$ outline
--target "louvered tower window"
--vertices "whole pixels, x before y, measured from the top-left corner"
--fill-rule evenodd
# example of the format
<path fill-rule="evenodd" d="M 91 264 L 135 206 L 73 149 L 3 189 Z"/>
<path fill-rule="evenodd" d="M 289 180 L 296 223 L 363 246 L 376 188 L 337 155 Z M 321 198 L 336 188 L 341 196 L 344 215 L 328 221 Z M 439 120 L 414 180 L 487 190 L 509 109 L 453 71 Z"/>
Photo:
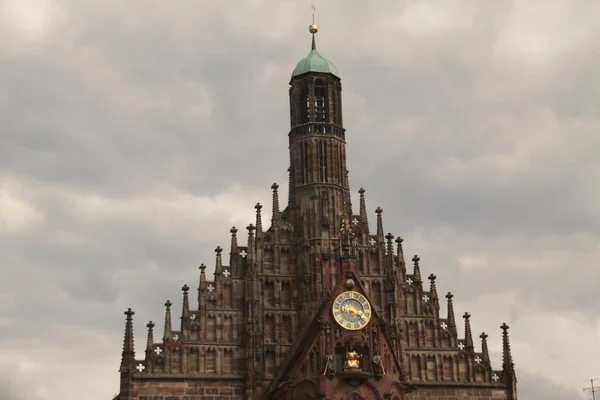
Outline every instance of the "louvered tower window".
<path fill-rule="evenodd" d="M 309 122 L 310 110 L 310 99 L 308 91 L 308 88 L 304 87 L 302 91 L 302 100 L 303 104 L 301 105 L 302 109 L 302 114 L 301 119 L 302 123 L 306 123 Z"/>
<path fill-rule="evenodd" d="M 326 106 L 325 108 L 326 100 L 326 88 L 324 82 L 319 79 L 315 81 L 314 96 L 315 118 L 316 122 L 326 122 Z"/>

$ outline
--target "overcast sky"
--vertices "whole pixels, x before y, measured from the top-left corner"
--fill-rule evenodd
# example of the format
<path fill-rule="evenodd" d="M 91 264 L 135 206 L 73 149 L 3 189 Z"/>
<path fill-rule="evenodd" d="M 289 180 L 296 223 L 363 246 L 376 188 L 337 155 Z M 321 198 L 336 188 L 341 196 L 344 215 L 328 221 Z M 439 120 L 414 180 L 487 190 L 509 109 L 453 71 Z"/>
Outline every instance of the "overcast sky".
<path fill-rule="evenodd" d="M 137 358 L 143 357 L 148 319 L 162 327 L 164 302 L 169 298 L 179 310 L 183 283 L 196 288 L 200 262 L 213 267 L 216 245 L 228 248 L 230 226 L 244 227 L 253 220 L 255 202 L 271 207 L 271 183 L 279 182 L 284 204 L 287 183 L 288 83 L 293 66 L 310 51 L 310 1 L 0 0 L 0 257 L 3 273 L 0 282 L 0 399 L 75 399 L 107 400 L 118 391 L 125 308 L 134 308 Z M 352 193 L 364 186 L 372 224 L 376 206 L 384 208 L 384 231 L 403 236 L 407 254 L 420 254 L 423 274 L 436 273 L 439 293 L 454 292 L 456 313 L 471 312 L 473 333 L 488 332 L 494 368 L 501 368 L 501 322 L 509 324 L 521 400 L 585 399 L 586 379 L 600 377 L 600 267 L 600 3 L 594 0 L 391 1 L 330 0 L 317 2 L 318 50 L 338 67 L 341 75 Z"/>

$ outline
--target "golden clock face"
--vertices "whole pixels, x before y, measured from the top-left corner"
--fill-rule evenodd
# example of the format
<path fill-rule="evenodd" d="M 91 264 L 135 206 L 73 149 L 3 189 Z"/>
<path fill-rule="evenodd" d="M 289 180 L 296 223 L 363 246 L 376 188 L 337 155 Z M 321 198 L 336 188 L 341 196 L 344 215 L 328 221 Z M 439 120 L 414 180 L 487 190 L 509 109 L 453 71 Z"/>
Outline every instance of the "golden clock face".
<path fill-rule="evenodd" d="M 372 311 L 371 307 L 367 299 L 360 293 L 352 291 L 346 291 L 337 296 L 332 306 L 332 310 L 334 318 L 339 325 L 345 329 L 350 330 L 358 330 L 364 328 L 371 319 Z"/>

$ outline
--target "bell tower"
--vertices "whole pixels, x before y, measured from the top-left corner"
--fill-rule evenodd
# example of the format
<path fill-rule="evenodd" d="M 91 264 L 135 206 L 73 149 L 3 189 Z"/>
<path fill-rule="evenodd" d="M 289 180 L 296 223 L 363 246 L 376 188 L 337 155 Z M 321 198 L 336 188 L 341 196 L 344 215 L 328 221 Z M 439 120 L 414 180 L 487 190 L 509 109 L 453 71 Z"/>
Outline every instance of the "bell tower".
<path fill-rule="evenodd" d="M 342 115 L 342 88 L 338 71 L 334 64 L 320 55 L 316 48 L 315 35 L 319 30 L 314 21 L 309 30 L 312 35 L 312 45 L 310 53 L 298 63 L 292 74 L 289 91 L 291 128 L 289 134 L 290 168 L 290 211 L 298 225 L 309 232 L 296 232 L 306 237 L 320 239 L 324 230 L 334 235 L 344 217 L 351 211 L 349 186 L 347 177 L 345 132 Z"/>

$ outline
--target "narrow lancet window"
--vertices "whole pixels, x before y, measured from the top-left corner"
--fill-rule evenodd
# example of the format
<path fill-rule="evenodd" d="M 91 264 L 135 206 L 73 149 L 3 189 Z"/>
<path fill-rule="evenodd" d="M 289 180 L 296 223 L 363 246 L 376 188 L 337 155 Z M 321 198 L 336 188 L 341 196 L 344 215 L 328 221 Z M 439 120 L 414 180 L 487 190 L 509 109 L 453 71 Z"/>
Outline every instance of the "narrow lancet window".
<path fill-rule="evenodd" d="M 300 163 L 299 174 L 298 178 L 299 184 L 304 184 L 305 182 L 306 167 L 305 160 L 306 150 L 305 143 L 300 143 L 300 150 L 299 159 Z"/>
<path fill-rule="evenodd" d="M 302 172 L 303 176 L 302 180 L 304 184 L 309 182 L 309 149 L 306 142 L 303 142 L 301 146 L 302 146 Z"/>
<path fill-rule="evenodd" d="M 341 146 L 342 145 L 338 144 L 337 149 L 337 160 L 338 166 L 337 164 L 338 174 L 338 182 L 339 184 L 343 184 L 343 180 L 342 161 L 342 156 L 343 158 Z"/>
<path fill-rule="evenodd" d="M 325 140 L 318 141 L 318 149 L 319 171 L 319 180 L 322 182 L 326 182 L 328 177 L 327 174 L 327 144 Z"/>
<path fill-rule="evenodd" d="M 310 99 L 307 87 L 302 90 L 302 118 L 301 116 L 302 123 L 306 123 L 309 122 L 310 110 Z"/>
<path fill-rule="evenodd" d="M 328 179 L 328 155 L 327 142 L 323 140 L 323 173 L 324 177 L 323 181 L 327 181 Z"/>

